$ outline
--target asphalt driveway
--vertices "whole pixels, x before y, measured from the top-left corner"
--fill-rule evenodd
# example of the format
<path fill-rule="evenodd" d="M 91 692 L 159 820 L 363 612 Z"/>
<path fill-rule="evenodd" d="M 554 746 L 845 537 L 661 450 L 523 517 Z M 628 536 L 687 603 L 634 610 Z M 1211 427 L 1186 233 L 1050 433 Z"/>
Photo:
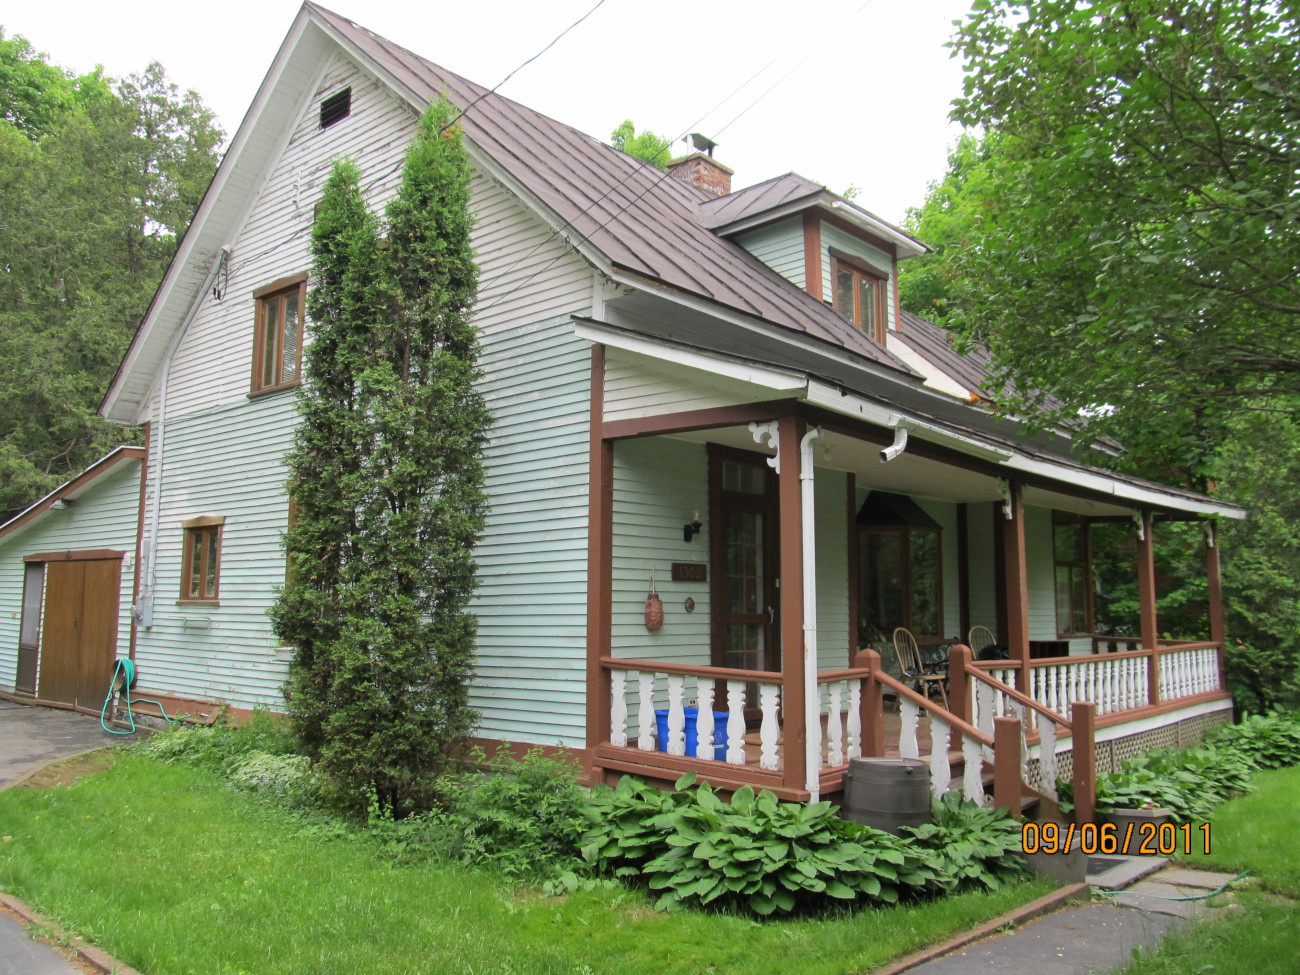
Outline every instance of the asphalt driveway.
<path fill-rule="evenodd" d="M 111 735 L 103 731 L 97 717 L 66 710 L 22 705 L 0 698 L 0 790 L 8 786 L 49 761 L 68 757 L 102 746 L 134 740 L 134 736 L 130 737 Z"/>

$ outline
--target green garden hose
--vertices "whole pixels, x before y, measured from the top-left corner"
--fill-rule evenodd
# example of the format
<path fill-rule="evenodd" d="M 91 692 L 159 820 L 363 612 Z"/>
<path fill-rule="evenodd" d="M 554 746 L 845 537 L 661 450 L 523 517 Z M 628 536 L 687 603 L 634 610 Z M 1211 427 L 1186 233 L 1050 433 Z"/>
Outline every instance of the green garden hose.
<path fill-rule="evenodd" d="M 188 714 L 173 718 L 168 716 L 162 703 L 157 700 L 131 697 L 130 690 L 135 680 L 134 664 L 129 658 L 119 658 L 101 711 L 101 727 L 108 733 L 118 735 L 127 735 L 134 734 L 136 730 L 131 704 L 140 703 L 147 703 L 158 707 L 162 718 L 171 724 L 189 717 Z M 122 698 L 125 704 L 127 717 L 130 725 L 130 731 L 120 731 L 108 727 L 106 717 L 110 702 L 119 685 L 119 676 L 121 680 Z"/>

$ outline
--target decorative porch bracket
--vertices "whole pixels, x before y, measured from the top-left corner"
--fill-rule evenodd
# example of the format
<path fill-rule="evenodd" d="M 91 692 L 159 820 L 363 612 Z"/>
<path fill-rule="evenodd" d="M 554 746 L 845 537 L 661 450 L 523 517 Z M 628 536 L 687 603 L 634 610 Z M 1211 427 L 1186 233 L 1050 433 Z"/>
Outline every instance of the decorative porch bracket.
<path fill-rule="evenodd" d="M 765 437 L 768 441 L 767 446 L 776 451 L 776 455 L 767 459 L 767 464 L 773 469 L 776 474 L 780 474 L 780 461 L 781 455 L 779 438 L 780 426 L 778 419 L 766 423 L 750 422 L 748 428 L 756 443 L 762 444 Z"/>

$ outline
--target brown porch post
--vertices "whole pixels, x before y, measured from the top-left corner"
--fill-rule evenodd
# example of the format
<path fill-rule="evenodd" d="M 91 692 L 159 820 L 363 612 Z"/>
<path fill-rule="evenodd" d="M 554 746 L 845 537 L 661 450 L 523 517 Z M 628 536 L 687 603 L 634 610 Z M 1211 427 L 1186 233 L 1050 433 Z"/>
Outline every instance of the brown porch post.
<path fill-rule="evenodd" d="M 1095 819 L 1096 783 L 1095 766 L 1096 762 L 1095 743 L 1096 717 L 1096 704 L 1089 702 L 1076 702 L 1071 707 L 1073 787 L 1075 808 L 1075 822 L 1081 825 Z"/>
<path fill-rule="evenodd" d="M 589 461 L 588 595 L 587 616 L 587 693 L 586 738 L 594 769 L 594 749 L 610 739 L 610 678 L 600 665 L 600 657 L 609 655 L 611 647 L 613 466 L 614 442 L 603 438 L 604 345 L 593 345 Z"/>
<path fill-rule="evenodd" d="M 871 676 L 863 680 L 859 704 L 859 713 L 862 737 L 862 757 L 885 757 L 885 743 L 883 717 L 883 697 L 881 685 Z M 872 648 L 860 650 L 854 657 L 854 667 L 866 669 L 873 674 L 881 669 L 880 654 Z"/>
<path fill-rule="evenodd" d="M 1141 646 L 1149 651 L 1148 664 L 1148 703 L 1155 706 L 1160 701 L 1159 680 L 1158 634 L 1155 597 L 1154 552 L 1151 515 L 1147 510 L 1140 513 L 1140 529 L 1137 550 L 1137 566 L 1139 587 Z"/>
<path fill-rule="evenodd" d="M 1207 593 L 1210 639 L 1218 644 L 1218 653 L 1221 688 L 1226 688 L 1226 634 L 1223 608 L 1217 526 L 1211 522 L 1208 526 L 1206 549 Z"/>
<path fill-rule="evenodd" d="M 784 786 L 790 789 L 803 790 L 806 785 L 806 753 L 803 610 L 802 504 L 799 475 L 800 442 L 806 424 L 794 414 L 780 417 L 778 438 L 780 468 L 778 480 L 780 567 L 779 588 L 781 644 Z"/>
<path fill-rule="evenodd" d="M 1023 488 L 1019 482 L 1012 479 L 1009 483 L 1009 501 L 1010 517 L 1003 516 L 1002 530 L 1004 555 L 1007 622 L 1006 638 L 1011 660 L 1015 662 L 1018 672 L 1016 689 L 1029 694 L 1029 633 L 1026 542 L 1024 518 Z"/>
<path fill-rule="evenodd" d="M 1021 728 L 1019 719 L 1012 717 L 996 717 L 994 732 L 994 808 L 1006 808 L 1009 814 L 1018 821 L 1022 818 L 1021 795 Z"/>
<path fill-rule="evenodd" d="M 956 717 L 971 725 L 971 705 L 969 693 L 970 683 L 966 669 L 973 659 L 971 648 L 963 644 L 959 644 L 950 648 L 949 667 L 949 684 L 948 693 L 949 709 Z"/>

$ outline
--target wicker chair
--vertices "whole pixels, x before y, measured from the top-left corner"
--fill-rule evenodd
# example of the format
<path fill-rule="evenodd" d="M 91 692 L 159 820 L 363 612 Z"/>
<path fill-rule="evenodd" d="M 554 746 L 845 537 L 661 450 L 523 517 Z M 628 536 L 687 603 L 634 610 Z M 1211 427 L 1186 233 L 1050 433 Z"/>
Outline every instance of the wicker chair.
<path fill-rule="evenodd" d="M 894 630 L 893 643 L 900 670 L 900 680 L 904 682 L 912 682 L 914 690 L 925 695 L 929 700 L 932 688 L 937 686 L 944 708 L 949 707 L 944 684 L 947 679 L 947 672 L 927 672 L 923 665 L 918 645 L 912 633 L 906 628 L 900 627 Z M 901 699 L 899 705 L 901 711 Z"/>
<path fill-rule="evenodd" d="M 975 659 L 979 659 L 980 653 L 988 647 L 997 643 L 996 637 L 989 627 L 978 625 L 971 628 L 968 635 L 968 645 Z"/>

